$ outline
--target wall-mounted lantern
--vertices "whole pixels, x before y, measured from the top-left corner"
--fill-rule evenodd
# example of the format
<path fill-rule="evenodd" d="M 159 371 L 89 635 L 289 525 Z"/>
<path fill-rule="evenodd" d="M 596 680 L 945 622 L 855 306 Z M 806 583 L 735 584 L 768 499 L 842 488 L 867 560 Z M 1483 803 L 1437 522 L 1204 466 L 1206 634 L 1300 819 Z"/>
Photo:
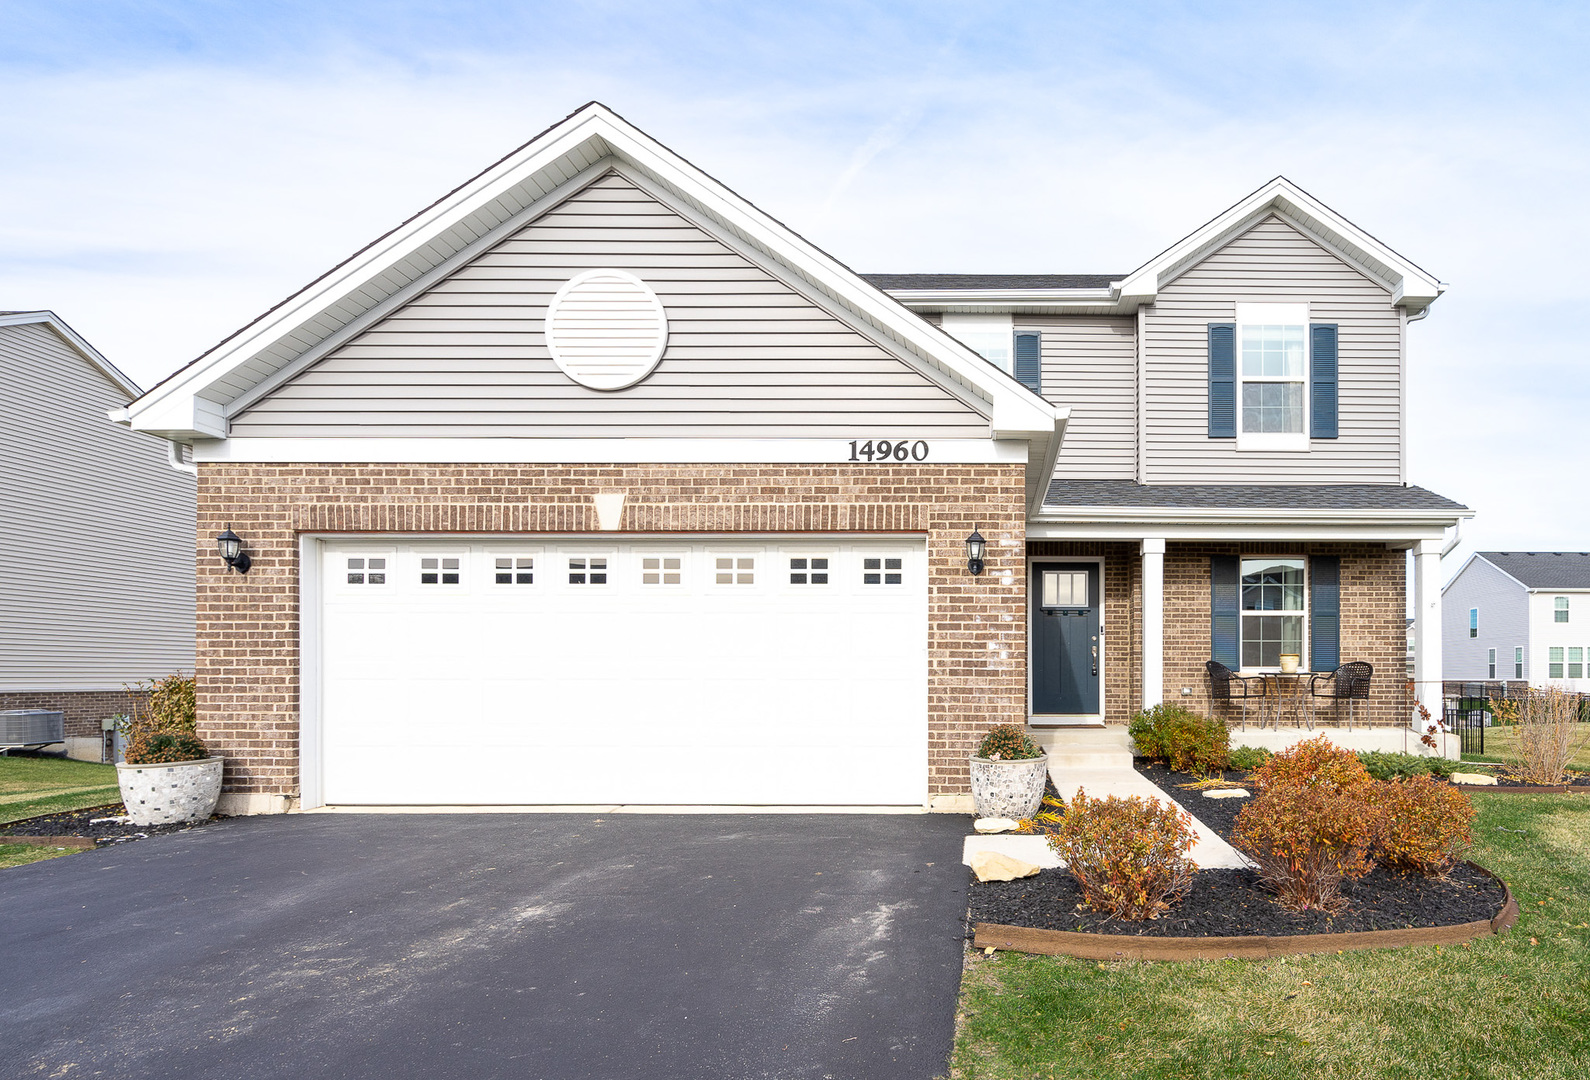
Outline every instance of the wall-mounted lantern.
<path fill-rule="evenodd" d="M 230 570 L 234 570 L 241 574 L 246 574 L 252 565 L 252 559 L 243 549 L 243 541 L 229 527 L 215 538 L 220 555 Z"/>
<path fill-rule="evenodd" d="M 973 575 L 980 575 L 985 571 L 984 556 L 986 548 L 986 541 L 975 528 L 973 532 L 965 541 L 968 562 L 967 563 L 969 573 Z"/>

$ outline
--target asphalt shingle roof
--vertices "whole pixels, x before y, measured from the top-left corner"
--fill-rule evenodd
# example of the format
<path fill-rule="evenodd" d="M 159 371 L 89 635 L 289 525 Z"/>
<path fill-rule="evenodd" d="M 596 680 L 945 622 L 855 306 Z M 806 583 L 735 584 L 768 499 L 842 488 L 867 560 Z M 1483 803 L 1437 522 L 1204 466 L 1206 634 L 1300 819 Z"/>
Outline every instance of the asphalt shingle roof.
<path fill-rule="evenodd" d="M 1112 281 L 1121 280 L 1125 274 L 902 274 L 877 273 L 859 275 L 865 280 L 882 290 L 927 289 L 1006 289 L 1061 289 L 1106 288 Z"/>
<path fill-rule="evenodd" d="M 1390 484 L 1294 485 L 1205 484 L 1189 485 L 1141 485 L 1131 481 L 1085 481 L 1056 479 L 1050 483 L 1044 507 L 1137 507 L 1153 509 L 1201 509 L 1460 510 L 1468 509 L 1456 502 L 1419 487 Z"/>
<path fill-rule="evenodd" d="M 1564 588 L 1569 589 L 1590 588 L 1590 552 L 1517 552 L 1484 551 L 1476 553 L 1528 587 L 1541 589 Z"/>

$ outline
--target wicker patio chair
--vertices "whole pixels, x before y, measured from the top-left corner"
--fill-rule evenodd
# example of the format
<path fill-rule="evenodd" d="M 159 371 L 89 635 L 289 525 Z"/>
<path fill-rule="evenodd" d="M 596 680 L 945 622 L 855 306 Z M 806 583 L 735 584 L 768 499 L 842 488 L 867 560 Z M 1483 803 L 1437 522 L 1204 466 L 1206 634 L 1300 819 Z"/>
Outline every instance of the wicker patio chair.
<path fill-rule="evenodd" d="M 1224 703 L 1228 708 L 1233 700 L 1240 701 L 1242 729 L 1246 729 L 1246 714 L 1247 704 L 1250 699 L 1263 698 L 1262 685 L 1256 693 L 1251 680 L 1239 674 L 1220 662 L 1211 660 L 1205 664 L 1210 682 L 1212 700 L 1217 703 Z"/>
<path fill-rule="evenodd" d="M 1311 714 L 1321 701 L 1334 702 L 1339 723 L 1341 703 L 1346 702 L 1348 709 L 1348 730 L 1352 730 L 1352 726 L 1356 716 L 1356 706 L 1359 701 L 1368 701 L 1373 671 L 1371 664 L 1362 661 L 1343 664 L 1331 673 L 1311 676 L 1309 687 Z"/>

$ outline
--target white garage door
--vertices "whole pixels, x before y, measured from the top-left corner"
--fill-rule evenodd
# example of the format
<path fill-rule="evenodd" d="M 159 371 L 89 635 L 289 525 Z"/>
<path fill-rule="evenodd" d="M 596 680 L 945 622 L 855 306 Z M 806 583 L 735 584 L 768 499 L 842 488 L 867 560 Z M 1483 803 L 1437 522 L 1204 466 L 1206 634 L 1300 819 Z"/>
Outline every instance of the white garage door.
<path fill-rule="evenodd" d="M 927 767 L 925 552 L 921 541 L 778 539 L 713 543 L 519 543 L 500 541 L 328 542 L 323 546 L 320 742 L 323 801 L 333 804 L 920 804 L 925 800 Z"/>

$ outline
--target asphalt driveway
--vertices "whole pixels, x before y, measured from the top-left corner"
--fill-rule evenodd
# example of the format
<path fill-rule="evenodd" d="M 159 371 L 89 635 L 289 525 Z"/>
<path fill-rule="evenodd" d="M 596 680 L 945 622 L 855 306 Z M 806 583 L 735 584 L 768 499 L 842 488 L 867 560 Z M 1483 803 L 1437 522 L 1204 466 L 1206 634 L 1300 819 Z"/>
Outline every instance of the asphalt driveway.
<path fill-rule="evenodd" d="M 0 1074 L 8 1076 L 302 1078 L 604 1078 L 932 1078 L 946 1072 L 960 969 L 966 874 L 959 857 L 967 819 L 952 816 L 306 815 L 243 819 L 0 872 Z"/>

